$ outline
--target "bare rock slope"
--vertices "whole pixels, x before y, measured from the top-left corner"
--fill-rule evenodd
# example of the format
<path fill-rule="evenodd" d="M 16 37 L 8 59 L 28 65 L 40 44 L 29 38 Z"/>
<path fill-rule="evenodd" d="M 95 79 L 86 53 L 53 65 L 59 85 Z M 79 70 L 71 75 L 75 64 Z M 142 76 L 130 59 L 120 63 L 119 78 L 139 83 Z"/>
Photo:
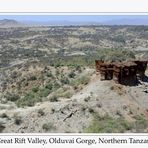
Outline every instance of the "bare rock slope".
<path fill-rule="evenodd" d="M 36 104 L 34 107 L 18 108 L 13 104 L 5 105 L 2 110 L 2 106 L 1 104 L 0 118 L 5 126 L 4 132 L 19 132 L 23 133 L 44 132 L 76 132 L 76 133 L 80 132 L 84 132 L 89 126 L 91 124 L 94 117 L 94 114 L 98 114 L 103 117 L 107 114 L 108 115 L 114 118 L 123 117 L 129 122 L 134 122 L 136 116 L 141 115 L 147 118 L 148 116 L 148 102 L 147 97 L 148 85 L 146 81 L 142 83 L 137 86 L 130 87 L 117 84 L 111 81 L 100 81 L 98 76 L 94 74 L 91 78 L 91 80 L 88 85 L 86 85 L 83 89 L 79 91 L 70 98 L 68 99 L 63 99 L 58 102 L 45 102 Z M 147 132 L 147 128 L 145 128 L 143 132 Z M 132 131 L 129 130 L 129 132 L 135 132 L 134 130 Z"/>

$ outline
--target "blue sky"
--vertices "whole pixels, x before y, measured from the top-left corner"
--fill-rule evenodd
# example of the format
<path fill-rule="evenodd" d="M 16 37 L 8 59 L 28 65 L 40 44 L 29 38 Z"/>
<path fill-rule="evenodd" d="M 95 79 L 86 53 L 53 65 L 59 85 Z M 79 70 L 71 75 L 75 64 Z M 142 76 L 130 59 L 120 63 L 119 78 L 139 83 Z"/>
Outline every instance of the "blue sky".
<path fill-rule="evenodd" d="M 40 22 L 57 21 L 62 21 L 79 22 L 101 22 L 113 20 L 122 19 L 144 19 L 148 20 L 148 15 L 0 15 L 0 20 L 5 19 L 14 19 L 18 21 L 35 21 Z"/>

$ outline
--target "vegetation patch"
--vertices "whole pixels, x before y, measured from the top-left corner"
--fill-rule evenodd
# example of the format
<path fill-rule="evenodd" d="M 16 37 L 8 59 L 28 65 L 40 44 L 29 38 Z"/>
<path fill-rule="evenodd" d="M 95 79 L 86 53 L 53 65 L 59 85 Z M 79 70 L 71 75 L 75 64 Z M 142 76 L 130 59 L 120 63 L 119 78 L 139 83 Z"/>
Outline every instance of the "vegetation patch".
<path fill-rule="evenodd" d="M 56 95 L 52 95 L 54 96 L 51 96 L 49 100 L 51 101 L 49 102 L 57 102 L 58 100 L 57 96 Z"/>
<path fill-rule="evenodd" d="M 46 123 L 42 125 L 42 129 L 47 132 L 49 132 L 56 129 L 54 125 L 52 124 L 54 123 Z"/>
<path fill-rule="evenodd" d="M 12 102 L 16 101 L 20 99 L 20 96 L 18 94 L 14 93 L 7 93 L 5 96 L 5 97 L 8 101 L 12 101 Z"/>
<path fill-rule="evenodd" d="M 5 128 L 5 127 L 1 122 L 0 124 L 0 133 L 2 133 Z"/>
<path fill-rule="evenodd" d="M 22 122 L 22 118 L 19 116 L 15 115 L 14 117 L 14 121 L 16 125 L 20 125 Z"/>
<path fill-rule="evenodd" d="M 38 112 L 38 116 L 41 117 L 39 116 L 44 116 L 45 115 L 45 111 L 44 113 L 43 109 L 39 109 Z"/>
<path fill-rule="evenodd" d="M 19 107 L 30 106 L 34 106 L 36 102 L 41 102 L 42 100 L 42 99 L 38 97 L 32 92 L 28 93 L 22 98 L 16 101 L 17 106 Z"/>
<path fill-rule="evenodd" d="M 135 124 L 134 122 L 133 126 L 136 131 L 137 132 L 141 132 L 141 133 L 145 130 L 143 129 L 147 129 L 148 127 L 148 119 L 147 119 L 142 115 L 138 115 L 134 117 L 135 119 Z M 146 130 L 145 132 L 147 132 Z"/>
<path fill-rule="evenodd" d="M 120 133 L 131 130 L 132 128 L 132 124 L 126 121 L 123 117 L 115 119 L 107 115 L 103 116 L 105 117 L 100 117 L 97 113 L 96 115 L 95 113 L 94 118 L 90 126 L 84 130 L 84 132 L 89 133 Z"/>
<path fill-rule="evenodd" d="M 90 80 L 90 76 L 83 76 L 81 77 L 76 79 L 71 82 L 72 86 L 76 87 L 80 85 L 87 85 L 88 84 Z"/>
<path fill-rule="evenodd" d="M 59 89 L 56 91 L 57 96 L 56 94 L 56 96 L 64 98 L 68 98 L 72 97 L 72 96 L 74 92 L 69 88 L 71 87 L 63 87 Z"/>

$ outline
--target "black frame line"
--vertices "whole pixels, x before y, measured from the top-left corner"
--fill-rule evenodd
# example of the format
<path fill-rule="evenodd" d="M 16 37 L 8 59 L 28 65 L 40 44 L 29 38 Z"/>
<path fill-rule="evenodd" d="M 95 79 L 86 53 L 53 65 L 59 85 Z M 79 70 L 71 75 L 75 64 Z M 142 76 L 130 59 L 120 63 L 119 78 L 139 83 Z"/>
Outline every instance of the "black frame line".
<path fill-rule="evenodd" d="M 68 133 L 67 135 L 60 133 L 61 134 L 57 133 L 58 134 L 54 133 L 53 134 L 51 133 L 48 134 L 42 133 L 43 134 L 39 133 L 27 133 L 23 134 L 25 133 L 20 134 L 14 133 L 10 134 L 12 133 L 0 133 L 0 137 L 3 136 L 16 136 L 14 137 L 21 136 L 29 136 L 27 137 L 32 136 L 53 136 L 51 137 L 56 136 L 92 136 L 96 137 L 101 136 L 129 136 L 127 137 L 134 136 L 148 136 L 148 133 L 138 133 L 132 134 L 134 133 L 129 134 L 128 132 L 128 134 L 124 133 L 114 134 L 116 133 L 100 133 L 96 134 L 92 133 L 84 133 L 86 134 L 82 133 L 79 134 L 75 133 L 77 134 L 71 133 L 73 134 Z M 16 14 L 18 13 L 23 15 L 28 14 L 32 14 L 30 15 L 36 14 L 43 15 L 41 14 L 49 15 L 60 14 L 60 13 L 64 15 L 64 13 L 67 14 L 65 13 L 72 14 L 84 14 L 88 13 L 88 15 L 91 14 L 89 15 L 96 14 L 100 15 L 107 14 L 112 14 L 119 15 L 124 14 L 128 14 L 132 15 L 131 14 L 135 15 L 135 13 L 139 14 L 148 15 L 148 12 L 0 12 L 0 16 L 2 14 L 8 14 L 12 13 L 12 14 L 16 13 Z"/>

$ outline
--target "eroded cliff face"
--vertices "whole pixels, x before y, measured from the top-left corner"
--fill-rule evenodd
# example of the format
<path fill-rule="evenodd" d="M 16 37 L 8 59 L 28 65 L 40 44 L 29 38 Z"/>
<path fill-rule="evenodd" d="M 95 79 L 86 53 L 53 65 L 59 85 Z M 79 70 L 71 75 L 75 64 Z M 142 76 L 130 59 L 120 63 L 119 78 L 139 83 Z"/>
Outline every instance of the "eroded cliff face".
<path fill-rule="evenodd" d="M 148 78 L 147 77 L 145 74 L 145 71 L 147 67 L 147 61 L 137 61 L 139 60 L 133 61 L 126 61 L 118 62 L 120 61 L 112 62 L 106 62 L 102 60 L 97 60 L 95 61 L 96 67 L 96 73 L 101 75 L 101 80 L 112 80 L 112 79 L 117 83 L 123 84 L 126 85 L 137 85 L 141 80 L 144 81 Z"/>

